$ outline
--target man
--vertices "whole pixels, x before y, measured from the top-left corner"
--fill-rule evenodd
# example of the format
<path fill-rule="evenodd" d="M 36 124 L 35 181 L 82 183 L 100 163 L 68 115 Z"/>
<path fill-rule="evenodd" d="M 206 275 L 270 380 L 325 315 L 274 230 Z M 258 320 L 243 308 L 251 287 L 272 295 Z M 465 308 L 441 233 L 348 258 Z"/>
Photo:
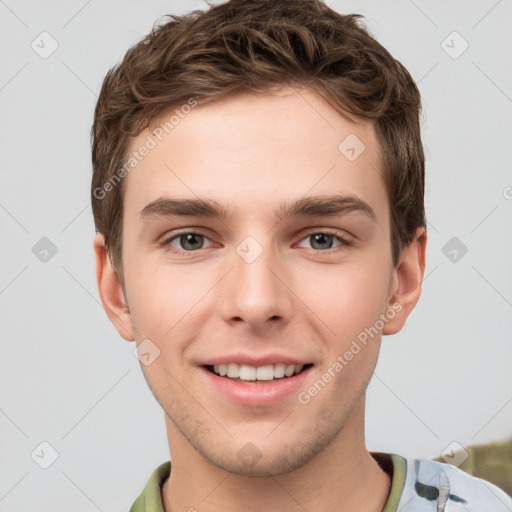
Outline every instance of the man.
<path fill-rule="evenodd" d="M 121 64 L 107 73 L 97 105 L 92 131 L 93 159 L 92 201 L 97 233 L 94 244 L 99 292 L 107 314 L 124 340 L 136 341 L 145 379 L 165 413 L 171 461 L 158 467 L 131 511 L 146 511 L 386 511 L 512 510 L 512 501 L 503 491 L 450 465 L 428 460 L 408 460 L 396 454 L 367 452 L 364 437 L 365 393 L 377 361 L 382 335 L 399 332 L 419 299 L 425 266 L 424 157 L 419 127 L 420 94 L 408 71 L 359 25 L 357 16 L 340 16 L 318 0 L 231 1 L 208 10 L 170 19 L 129 50 Z"/>

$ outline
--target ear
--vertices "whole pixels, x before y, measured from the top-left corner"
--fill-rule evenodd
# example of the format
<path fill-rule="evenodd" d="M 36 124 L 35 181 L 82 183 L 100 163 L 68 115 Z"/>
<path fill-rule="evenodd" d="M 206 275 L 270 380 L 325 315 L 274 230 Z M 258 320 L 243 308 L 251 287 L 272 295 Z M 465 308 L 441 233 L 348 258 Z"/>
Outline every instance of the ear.
<path fill-rule="evenodd" d="M 117 273 L 113 268 L 104 242 L 104 238 L 102 234 L 97 234 L 94 239 L 94 247 L 96 266 L 96 275 L 99 294 L 106 313 L 112 323 L 120 335 L 127 341 L 135 341 L 128 304 L 125 298 Z"/>
<path fill-rule="evenodd" d="M 425 228 L 418 228 L 413 239 L 410 244 L 401 251 L 398 263 L 393 275 L 390 293 L 389 307 L 395 311 L 395 315 L 386 323 L 382 331 L 383 334 L 388 335 L 395 334 L 401 330 L 410 314 L 418 301 L 421 294 L 421 288 L 424 275 L 427 236 Z"/>

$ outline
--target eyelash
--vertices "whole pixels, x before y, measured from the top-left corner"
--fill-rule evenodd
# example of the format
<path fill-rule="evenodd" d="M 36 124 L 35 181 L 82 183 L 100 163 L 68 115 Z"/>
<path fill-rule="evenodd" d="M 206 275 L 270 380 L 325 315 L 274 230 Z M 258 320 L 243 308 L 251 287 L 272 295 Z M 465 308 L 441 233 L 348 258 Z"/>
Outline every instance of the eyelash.
<path fill-rule="evenodd" d="M 334 238 L 340 242 L 340 246 L 324 250 L 312 249 L 313 251 L 324 254 L 330 254 L 336 251 L 341 245 L 345 248 L 351 247 L 354 244 L 349 240 L 339 235 L 338 232 L 327 229 L 322 230 L 316 230 L 310 231 L 300 240 L 302 241 L 316 234 L 322 234 L 334 237 Z M 171 253 L 179 255 L 189 255 L 202 250 L 200 249 L 187 251 L 175 248 L 176 247 L 171 246 L 171 242 L 185 235 L 192 234 L 201 236 L 209 240 L 207 236 L 195 231 L 184 231 L 179 233 L 175 234 L 161 242 L 160 246 L 164 248 Z"/>

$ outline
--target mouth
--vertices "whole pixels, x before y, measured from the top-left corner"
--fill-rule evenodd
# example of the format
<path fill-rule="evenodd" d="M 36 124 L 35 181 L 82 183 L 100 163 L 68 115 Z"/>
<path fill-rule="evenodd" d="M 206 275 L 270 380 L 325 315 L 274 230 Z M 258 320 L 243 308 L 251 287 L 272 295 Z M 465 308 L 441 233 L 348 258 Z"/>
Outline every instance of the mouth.
<path fill-rule="evenodd" d="M 199 365 L 205 396 L 212 400 L 225 399 L 230 403 L 247 407 L 253 407 L 257 408 L 274 406 L 285 403 L 293 406 L 293 397 L 302 389 L 306 387 L 313 371 L 315 363 L 308 362 L 309 358 L 298 358 L 284 354 L 268 354 L 256 356 L 242 353 L 226 355 L 204 361 Z"/>
<path fill-rule="evenodd" d="M 286 380 L 296 376 L 304 372 L 314 365 L 312 363 L 299 365 L 279 363 L 260 366 L 253 366 L 245 364 L 229 363 L 225 364 L 204 365 L 205 369 L 218 377 L 222 377 L 236 382 L 245 383 L 253 383 L 258 382 L 265 383 L 270 383 L 279 380 Z"/>

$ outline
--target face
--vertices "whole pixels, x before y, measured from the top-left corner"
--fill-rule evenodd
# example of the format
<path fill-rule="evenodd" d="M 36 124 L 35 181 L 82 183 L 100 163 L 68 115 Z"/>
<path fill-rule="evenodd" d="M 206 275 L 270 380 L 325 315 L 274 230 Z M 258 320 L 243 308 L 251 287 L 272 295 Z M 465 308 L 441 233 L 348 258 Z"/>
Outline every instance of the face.
<path fill-rule="evenodd" d="M 280 474 L 301 467 L 341 435 L 362 435 L 364 394 L 377 360 L 382 331 L 396 286 L 396 274 L 392 264 L 388 203 L 382 173 L 378 139 L 371 123 L 346 120 L 312 91 L 286 89 L 269 96 L 242 95 L 196 107 L 146 155 L 126 179 L 122 250 L 127 299 L 135 339 L 157 356 L 150 364 L 140 364 L 149 386 L 166 413 L 170 448 L 186 443 L 213 465 L 238 474 Z M 142 146 L 150 133 L 148 129 L 133 140 L 132 150 Z"/>

